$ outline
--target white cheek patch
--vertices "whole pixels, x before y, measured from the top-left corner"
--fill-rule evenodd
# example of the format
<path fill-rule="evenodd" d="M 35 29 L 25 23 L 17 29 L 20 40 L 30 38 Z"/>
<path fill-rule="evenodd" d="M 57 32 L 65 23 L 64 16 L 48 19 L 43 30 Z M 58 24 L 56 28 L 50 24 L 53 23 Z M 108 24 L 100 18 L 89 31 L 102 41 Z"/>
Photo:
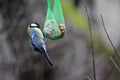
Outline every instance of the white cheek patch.
<path fill-rule="evenodd" d="M 33 23 L 29 26 L 39 26 L 37 24 Z"/>

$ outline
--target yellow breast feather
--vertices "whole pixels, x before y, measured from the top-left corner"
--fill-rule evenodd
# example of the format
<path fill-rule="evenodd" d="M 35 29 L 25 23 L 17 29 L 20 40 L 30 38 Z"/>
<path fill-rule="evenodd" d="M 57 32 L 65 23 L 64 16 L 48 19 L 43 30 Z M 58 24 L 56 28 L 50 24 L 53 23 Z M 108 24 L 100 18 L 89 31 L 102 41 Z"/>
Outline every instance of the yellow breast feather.
<path fill-rule="evenodd" d="M 38 28 L 34 28 L 40 35 L 42 38 L 43 39 L 44 38 L 43 35 L 42 31 Z"/>

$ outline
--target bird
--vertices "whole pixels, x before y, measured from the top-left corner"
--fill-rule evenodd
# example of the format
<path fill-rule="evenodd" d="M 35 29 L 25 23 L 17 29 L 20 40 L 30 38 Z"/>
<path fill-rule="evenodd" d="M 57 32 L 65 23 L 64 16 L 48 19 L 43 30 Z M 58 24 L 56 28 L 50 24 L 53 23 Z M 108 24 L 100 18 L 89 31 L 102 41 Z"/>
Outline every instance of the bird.
<path fill-rule="evenodd" d="M 46 42 L 44 38 L 44 36 L 40 28 L 42 27 L 37 23 L 30 23 L 32 24 L 28 25 L 28 32 L 30 39 L 30 41 L 35 51 L 39 52 L 44 55 L 50 65 L 53 66 L 53 64 L 51 58 L 50 58 L 46 49 Z"/>

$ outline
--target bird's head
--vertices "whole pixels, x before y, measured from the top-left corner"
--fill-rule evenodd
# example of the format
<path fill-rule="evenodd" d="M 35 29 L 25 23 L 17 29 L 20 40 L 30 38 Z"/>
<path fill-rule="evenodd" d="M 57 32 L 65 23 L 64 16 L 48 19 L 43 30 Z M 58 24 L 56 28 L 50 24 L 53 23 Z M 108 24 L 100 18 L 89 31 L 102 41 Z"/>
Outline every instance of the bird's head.
<path fill-rule="evenodd" d="M 28 26 L 31 28 L 37 28 L 35 27 L 39 28 L 42 27 L 37 23 L 32 23 Z"/>

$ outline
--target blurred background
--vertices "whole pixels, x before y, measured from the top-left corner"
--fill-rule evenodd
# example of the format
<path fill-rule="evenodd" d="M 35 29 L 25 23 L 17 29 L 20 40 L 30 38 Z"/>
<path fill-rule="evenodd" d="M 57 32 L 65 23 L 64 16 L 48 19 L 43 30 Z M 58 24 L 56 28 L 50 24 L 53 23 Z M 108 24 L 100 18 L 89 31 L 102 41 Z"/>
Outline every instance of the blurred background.
<path fill-rule="evenodd" d="M 85 10 L 85 6 L 87 6 L 88 12 L 92 26 L 93 43 L 94 47 L 95 57 L 95 64 L 96 76 L 97 80 L 120 80 L 120 59 L 115 55 L 114 50 L 111 45 L 109 41 L 103 28 L 102 22 L 100 16 L 101 13 L 103 16 L 107 31 L 119 55 L 120 53 L 120 21 L 120 15 L 119 17 L 120 11 L 120 0 L 61 0 L 62 4 L 63 11 L 65 19 L 67 30 L 66 36 L 62 39 L 56 41 L 52 41 L 48 39 L 47 40 L 47 50 L 54 64 L 53 68 L 49 65 L 44 57 L 40 54 L 34 51 L 29 41 L 29 39 L 27 31 L 27 27 L 30 23 L 35 22 L 37 22 L 43 26 L 44 24 L 46 14 L 47 10 L 47 0 L 0 0 L 0 80 L 93 80 L 93 73 L 92 54 L 92 50 L 90 42 L 88 21 L 87 18 Z"/>

